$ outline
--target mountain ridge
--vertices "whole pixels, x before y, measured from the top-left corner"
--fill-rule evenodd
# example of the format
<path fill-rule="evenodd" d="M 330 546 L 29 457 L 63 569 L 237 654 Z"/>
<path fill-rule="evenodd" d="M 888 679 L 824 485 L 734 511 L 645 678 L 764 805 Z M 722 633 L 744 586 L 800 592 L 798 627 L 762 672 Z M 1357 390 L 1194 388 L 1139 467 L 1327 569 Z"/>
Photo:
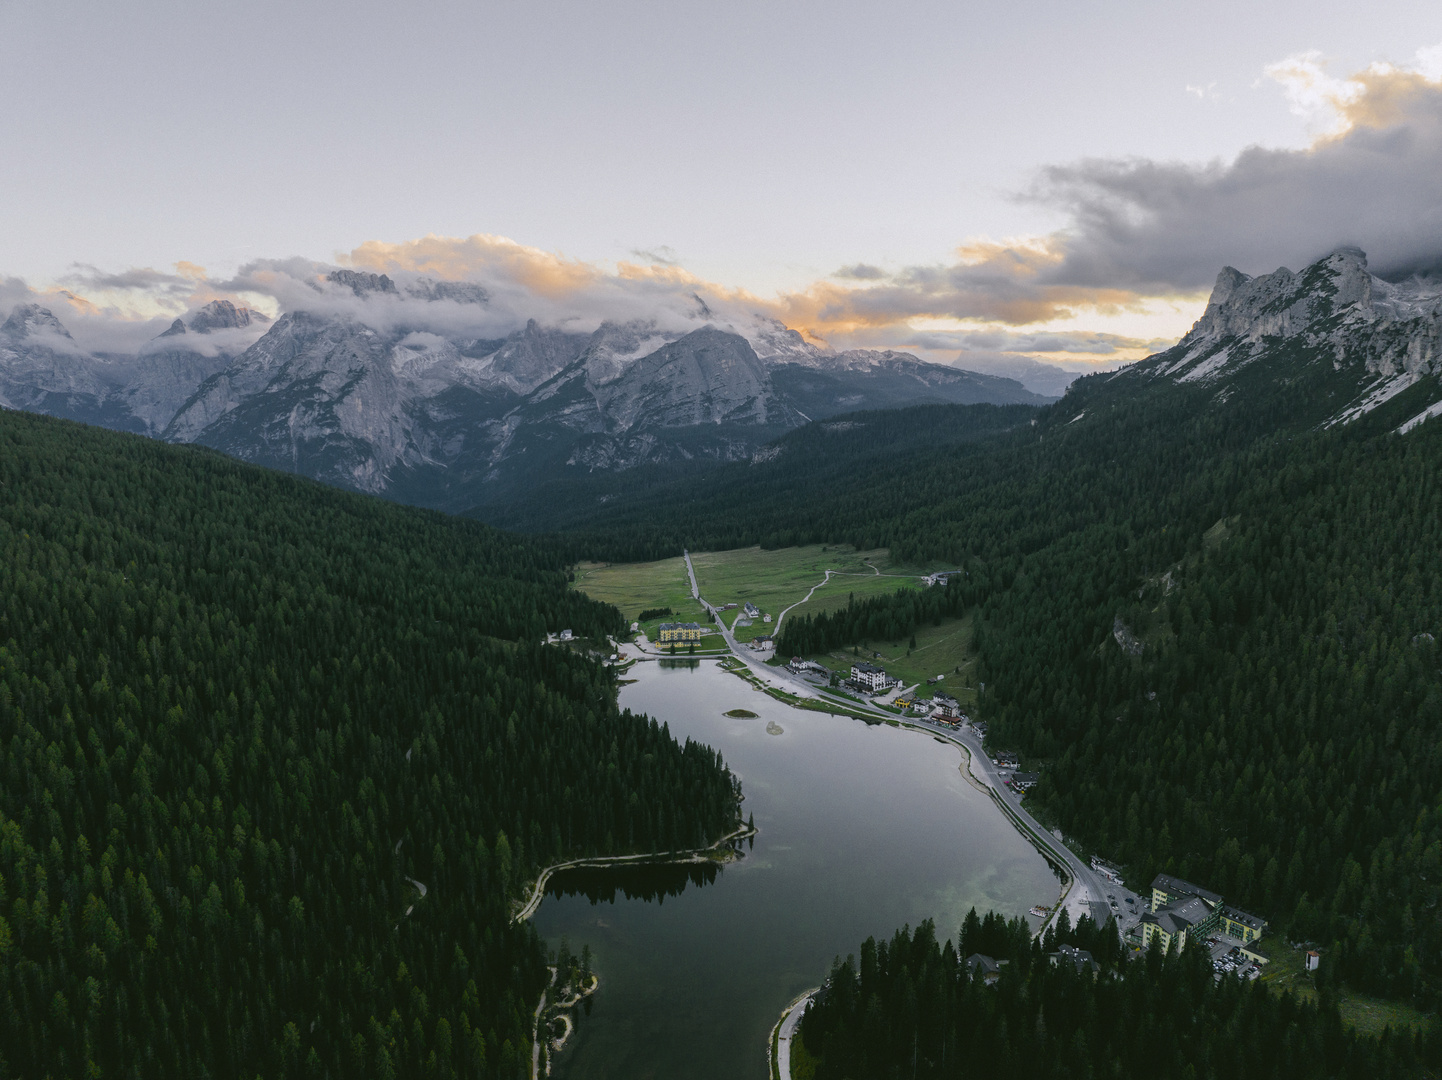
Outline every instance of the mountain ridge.
<path fill-rule="evenodd" d="M 773 438 L 812 419 L 853 410 L 867 400 L 891 405 L 953 402 L 1040 403 L 1045 401 L 1013 380 L 963 372 L 893 351 L 829 351 L 773 320 L 758 319 L 745 333 L 710 322 L 683 333 L 646 321 L 604 322 L 590 334 L 530 321 L 501 340 L 419 330 L 435 301 L 484 308 L 489 299 L 480 287 L 423 279 L 402 286 L 386 275 L 337 269 L 315 284 L 318 302 L 270 321 L 262 314 L 220 299 L 184 316 L 130 357 L 86 354 L 50 310 L 26 305 L 13 311 L 0 338 L 0 399 L 17 406 L 180 442 L 199 442 L 243 459 L 311 476 L 339 486 L 444 509 L 465 509 L 555 470 L 616 471 L 661 461 L 743 460 Z M 389 323 L 361 317 L 354 300 L 381 305 Z"/>

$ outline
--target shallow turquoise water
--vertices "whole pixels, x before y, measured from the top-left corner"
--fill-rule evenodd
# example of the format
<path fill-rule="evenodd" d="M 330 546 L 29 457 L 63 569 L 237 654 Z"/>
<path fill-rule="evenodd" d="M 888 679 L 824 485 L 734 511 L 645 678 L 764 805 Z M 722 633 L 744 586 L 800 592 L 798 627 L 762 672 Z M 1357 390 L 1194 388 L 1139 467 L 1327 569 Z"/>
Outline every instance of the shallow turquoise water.
<path fill-rule="evenodd" d="M 638 870 L 558 876 L 535 917 L 536 928 L 553 946 L 564 936 L 574 953 L 589 943 L 603 986 L 552 1069 L 556 1080 L 639 1080 L 681 1078 L 765 1080 L 767 1036 L 781 1009 L 800 992 L 821 982 L 835 956 L 856 952 L 863 939 L 932 917 L 940 937 L 953 936 L 969 906 L 1015 914 L 1055 901 L 1059 883 L 1046 863 L 960 775 L 961 751 L 921 733 L 789 709 L 706 660 L 693 667 L 639 663 L 621 697 L 622 705 L 666 721 L 677 738 L 694 738 L 716 747 L 743 782 L 745 812 L 754 814 L 760 833 L 745 858 L 714 875 Z M 759 714 L 756 719 L 731 719 L 722 714 L 739 707 Z M 781 735 L 766 734 L 768 720 L 782 725 Z"/>

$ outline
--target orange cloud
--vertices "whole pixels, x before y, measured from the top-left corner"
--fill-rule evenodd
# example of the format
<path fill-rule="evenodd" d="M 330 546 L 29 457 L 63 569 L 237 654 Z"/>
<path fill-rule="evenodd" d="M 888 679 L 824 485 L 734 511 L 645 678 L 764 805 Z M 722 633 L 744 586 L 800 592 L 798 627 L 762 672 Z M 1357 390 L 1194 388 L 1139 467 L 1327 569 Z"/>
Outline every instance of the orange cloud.
<path fill-rule="evenodd" d="M 596 285 L 604 275 L 600 269 L 588 263 L 523 245 L 504 237 L 480 234 L 464 238 L 443 237 L 431 234 L 423 238 L 403 243 L 365 242 L 340 260 L 345 263 L 377 272 L 406 270 L 454 280 L 472 278 L 480 272 L 497 273 L 542 296 L 556 298 Z"/>

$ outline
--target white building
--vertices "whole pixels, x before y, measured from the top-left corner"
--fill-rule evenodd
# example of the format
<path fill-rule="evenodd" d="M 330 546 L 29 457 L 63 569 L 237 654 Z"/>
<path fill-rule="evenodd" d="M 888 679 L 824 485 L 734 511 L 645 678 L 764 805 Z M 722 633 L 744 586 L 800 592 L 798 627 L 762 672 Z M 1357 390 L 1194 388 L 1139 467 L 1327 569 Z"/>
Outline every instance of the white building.
<path fill-rule="evenodd" d="M 867 663 L 862 663 L 851 666 L 851 681 L 853 685 L 873 693 L 880 693 L 887 689 L 891 682 L 884 669 Z"/>

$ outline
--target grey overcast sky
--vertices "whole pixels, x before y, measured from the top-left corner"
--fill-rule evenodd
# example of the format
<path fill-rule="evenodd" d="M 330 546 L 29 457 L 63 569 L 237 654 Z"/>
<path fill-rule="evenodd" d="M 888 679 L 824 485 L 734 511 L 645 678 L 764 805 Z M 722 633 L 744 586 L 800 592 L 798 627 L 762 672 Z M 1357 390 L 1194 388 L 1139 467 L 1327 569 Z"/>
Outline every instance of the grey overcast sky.
<path fill-rule="evenodd" d="M 1254 273 L 1328 244 L 1327 234 L 1225 254 L 1202 242 L 1217 230 L 1193 221 L 1198 268 L 1172 270 L 1157 253 L 1177 236 L 1097 238 L 1097 215 L 1172 220 L 1137 167 L 1162 170 L 1169 200 L 1187 183 L 1186 207 L 1221 196 L 1247 147 L 1290 152 L 1277 160 L 1307 166 L 1348 97 L 1345 81 L 1379 62 L 1419 70 L 1422 88 L 1442 86 L 1419 52 L 1442 43 L 1442 5 L 1435 0 L 1161 3 L 1016 0 L 1007 3 L 489 2 L 76 3 L 0 0 L 0 271 L 40 289 L 75 278 L 77 264 L 107 273 L 198 263 L 216 280 L 260 259 L 352 260 L 360 246 L 482 234 L 598 266 L 673 263 L 698 278 L 765 297 L 812 292 L 789 309 L 822 325 L 835 302 L 815 300 L 816 281 L 867 283 L 868 303 L 941 288 L 948 300 L 913 304 L 907 325 L 1076 325 L 1079 311 L 1100 327 L 1133 297 L 1192 296 L 1226 260 Z M 959 247 L 1045 237 L 1062 263 L 1040 308 L 956 301 Z M 1341 167 L 1354 197 L 1365 199 L 1370 168 L 1410 168 L 1368 161 Z M 1436 120 L 1436 94 L 1402 116 L 1403 125 Z M 847 299 L 849 326 L 878 319 Z M 1439 224 L 1423 191 L 1416 225 Z M 1341 222 L 1335 242 L 1371 238 Z M 1119 269 L 1139 249 L 1146 270 Z M 1406 234 L 1406 216 L 1375 235 Z M 1079 254 L 1076 235 L 1097 241 Z"/>

